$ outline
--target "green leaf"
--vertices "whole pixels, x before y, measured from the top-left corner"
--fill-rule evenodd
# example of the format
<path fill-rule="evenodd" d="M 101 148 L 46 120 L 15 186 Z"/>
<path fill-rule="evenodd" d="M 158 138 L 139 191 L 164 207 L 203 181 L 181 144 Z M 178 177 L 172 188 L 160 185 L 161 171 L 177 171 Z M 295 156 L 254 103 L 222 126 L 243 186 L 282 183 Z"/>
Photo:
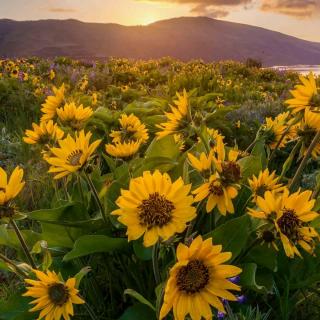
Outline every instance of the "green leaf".
<path fill-rule="evenodd" d="M 80 284 L 82 280 L 91 270 L 91 268 L 89 267 L 85 267 L 81 269 L 74 277 L 76 280 L 76 288 L 79 288 Z"/>
<path fill-rule="evenodd" d="M 274 272 L 278 271 L 277 270 L 277 252 L 272 248 L 270 248 L 266 245 L 256 245 L 255 247 L 251 249 L 247 256 L 246 261 L 247 262 L 253 262 L 262 267 L 264 267 Z"/>
<path fill-rule="evenodd" d="M 257 265 L 254 263 L 247 263 L 243 265 L 242 266 L 242 272 L 240 275 L 240 285 L 246 288 L 254 290 L 260 292 L 267 292 L 266 288 L 262 285 L 257 283 Z"/>
<path fill-rule="evenodd" d="M 225 223 L 221 225 L 211 232 L 205 235 L 205 239 L 206 238 L 212 237 L 214 244 L 220 244 L 223 246 L 223 250 L 227 252 L 229 251 L 232 252 L 232 261 L 236 258 L 245 247 L 248 240 L 250 234 L 251 224 L 251 220 L 249 216 L 245 214 L 241 217 L 230 220 Z"/>
<path fill-rule="evenodd" d="M 262 169 L 262 165 L 260 156 L 251 156 L 253 155 L 246 157 L 239 160 L 238 163 L 240 165 L 241 169 L 241 174 L 244 181 L 247 181 L 247 179 L 252 177 L 254 175 L 258 175 Z"/>
<path fill-rule="evenodd" d="M 150 309 L 150 308 L 143 304 L 136 304 L 128 308 L 118 320 L 156 320 L 156 317 L 155 312 Z"/>
<path fill-rule="evenodd" d="M 68 253 L 64 256 L 63 260 L 66 261 L 70 261 L 70 260 L 95 253 L 110 252 L 117 250 L 122 250 L 128 247 L 127 239 L 119 238 L 113 238 L 103 235 L 86 235 L 81 237 L 75 241 L 73 249 Z"/>
<path fill-rule="evenodd" d="M 155 307 L 146 299 L 140 294 L 134 290 L 132 289 L 127 289 L 124 291 L 124 295 L 128 295 L 134 298 L 140 302 L 141 303 L 147 306 L 153 310 L 155 311 Z"/>
<path fill-rule="evenodd" d="M 148 261 L 152 259 L 152 247 L 148 247 L 143 246 L 142 241 L 142 240 L 138 239 L 140 240 L 133 241 L 133 248 L 134 252 L 139 259 L 144 261 Z"/>
<path fill-rule="evenodd" d="M 257 141 L 254 147 L 251 152 L 251 155 L 259 157 L 260 159 L 261 164 L 263 169 L 267 167 L 267 157 L 265 149 L 265 141 L 262 139 L 261 139 Z"/>

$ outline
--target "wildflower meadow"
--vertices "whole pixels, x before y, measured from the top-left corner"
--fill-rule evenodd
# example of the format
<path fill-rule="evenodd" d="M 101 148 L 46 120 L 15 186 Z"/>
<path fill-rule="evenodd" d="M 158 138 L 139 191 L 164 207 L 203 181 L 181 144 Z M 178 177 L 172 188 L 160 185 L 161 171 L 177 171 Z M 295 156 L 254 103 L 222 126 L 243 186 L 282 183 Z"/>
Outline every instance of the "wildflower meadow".
<path fill-rule="evenodd" d="M 168 58 L 146 61 L 111 59 L 107 61 L 78 61 L 60 57 L 52 60 L 36 59 L 0 60 L 0 320 L 59 319 L 179 320 L 224 319 L 228 320 L 319 319 L 320 248 L 319 243 L 320 219 L 320 78 L 311 73 L 306 76 L 262 68 L 251 60 L 246 64 L 229 61 L 209 64 L 201 61 L 182 62 Z"/>

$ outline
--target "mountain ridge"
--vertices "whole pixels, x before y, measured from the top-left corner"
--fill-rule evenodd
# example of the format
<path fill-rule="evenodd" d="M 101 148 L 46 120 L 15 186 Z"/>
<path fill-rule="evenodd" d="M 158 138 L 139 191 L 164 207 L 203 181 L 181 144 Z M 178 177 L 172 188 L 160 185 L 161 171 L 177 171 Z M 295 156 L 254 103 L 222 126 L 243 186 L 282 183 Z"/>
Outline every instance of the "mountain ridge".
<path fill-rule="evenodd" d="M 233 60 L 243 61 L 248 58 L 253 58 L 261 60 L 265 66 L 276 65 L 320 64 L 320 43 L 301 39 L 275 31 L 243 24 L 202 17 L 182 17 L 162 20 L 143 26 L 126 26 L 115 23 L 107 23 L 83 22 L 75 19 L 59 20 L 52 19 L 21 21 L 6 19 L 0 19 L 0 57 L 18 57 L 39 56 L 48 58 L 61 55 L 77 58 L 106 58 L 111 56 L 138 59 L 145 59 L 160 58 L 164 56 L 171 56 L 182 60 L 203 59 L 204 61 Z"/>

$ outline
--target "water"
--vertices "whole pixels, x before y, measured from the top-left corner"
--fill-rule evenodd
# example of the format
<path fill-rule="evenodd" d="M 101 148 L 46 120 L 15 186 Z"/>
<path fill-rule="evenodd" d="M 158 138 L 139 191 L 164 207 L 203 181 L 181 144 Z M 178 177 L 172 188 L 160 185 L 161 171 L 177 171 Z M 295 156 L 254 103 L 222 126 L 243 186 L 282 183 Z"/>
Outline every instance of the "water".
<path fill-rule="evenodd" d="M 280 71 L 292 71 L 297 72 L 301 74 L 306 75 L 311 71 L 315 74 L 318 75 L 320 75 L 320 65 L 296 65 L 292 66 L 275 66 L 271 68 L 276 69 Z"/>

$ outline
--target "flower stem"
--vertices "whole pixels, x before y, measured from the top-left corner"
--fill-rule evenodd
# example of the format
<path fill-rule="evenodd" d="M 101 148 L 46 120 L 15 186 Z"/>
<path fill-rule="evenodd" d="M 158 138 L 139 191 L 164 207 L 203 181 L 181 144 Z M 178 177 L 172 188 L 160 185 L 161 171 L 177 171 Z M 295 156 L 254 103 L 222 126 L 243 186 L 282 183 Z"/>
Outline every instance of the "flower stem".
<path fill-rule="evenodd" d="M 98 320 L 97 316 L 95 314 L 90 305 L 86 302 L 84 305 L 89 315 L 92 320 Z"/>
<path fill-rule="evenodd" d="M 20 242 L 23 250 L 25 254 L 29 261 L 29 262 L 33 269 L 37 269 L 36 265 L 30 253 L 27 245 L 24 239 L 22 234 L 19 229 L 16 223 L 13 219 L 10 219 L 10 221 L 13 227 Z"/>
<path fill-rule="evenodd" d="M 96 202 L 98 206 L 101 213 L 103 219 L 106 224 L 108 223 L 107 216 L 106 218 L 105 211 L 101 202 L 99 198 L 99 196 L 95 187 L 91 179 L 88 174 L 84 171 L 85 176 L 89 186 L 92 192 Z"/>
<path fill-rule="evenodd" d="M 154 277 L 157 285 L 161 282 L 161 278 L 160 276 L 158 260 L 159 258 L 159 242 L 158 242 L 153 246 L 152 253 L 152 261 Z"/>
<path fill-rule="evenodd" d="M 21 270 L 9 259 L 4 255 L 0 253 L 0 259 L 4 261 L 4 262 L 12 267 L 13 267 L 13 268 L 16 272 L 18 274 L 24 278 L 25 278 L 25 275 L 22 270 Z"/>
<path fill-rule="evenodd" d="M 294 190 L 294 189 L 296 185 L 299 181 L 304 169 L 311 154 L 313 150 L 319 141 L 320 137 L 320 131 L 318 131 L 311 143 L 308 149 L 295 174 L 291 182 L 288 187 L 290 191 Z"/>

